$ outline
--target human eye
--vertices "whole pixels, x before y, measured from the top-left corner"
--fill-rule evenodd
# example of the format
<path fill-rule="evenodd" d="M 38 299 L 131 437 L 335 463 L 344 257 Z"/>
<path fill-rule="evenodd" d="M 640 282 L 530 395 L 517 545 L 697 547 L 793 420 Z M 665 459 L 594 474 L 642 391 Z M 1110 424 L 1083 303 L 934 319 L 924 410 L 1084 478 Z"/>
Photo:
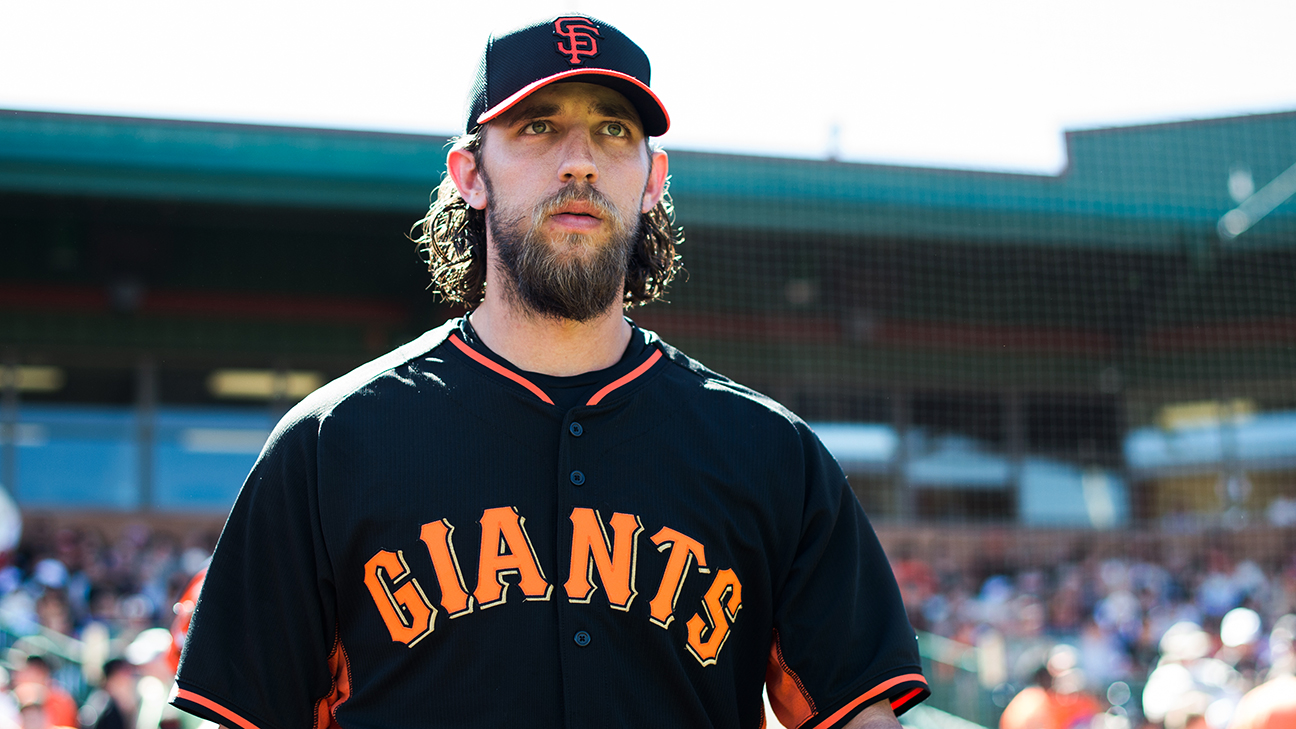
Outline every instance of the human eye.
<path fill-rule="evenodd" d="M 552 131 L 552 126 L 548 121 L 540 120 L 534 120 L 526 123 L 520 132 L 525 135 L 538 135 L 547 133 Z"/>
<path fill-rule="evenodd" d="M 628 137 L 632 134 L 629 127 L 619 122 L 609 122 L 604 124 L 600 131 L 604 134 L 612 137 L 621 138 Z"/>

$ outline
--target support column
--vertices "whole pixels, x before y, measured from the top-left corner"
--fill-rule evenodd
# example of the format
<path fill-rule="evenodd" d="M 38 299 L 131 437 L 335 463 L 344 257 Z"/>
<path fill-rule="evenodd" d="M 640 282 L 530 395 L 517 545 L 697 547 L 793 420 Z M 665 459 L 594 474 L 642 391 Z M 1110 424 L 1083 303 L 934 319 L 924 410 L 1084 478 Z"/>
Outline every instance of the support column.
<path fill-rule="evenodd" d="M 11 350 L 7 350 L 0 365 L 0 484 L 17 502 L 17 432 L 19 399 L 17 359 L 16 353 Z"/>
<path fill-rule="evenodd" d="M 1246 506 L 1253 488 L 1241 457 L 1238 427 L 1240 414 L 1235 407 L 1234 390 L 1228 383 L 1221 383 L 1217 408 L 1219 432 L 1221 443 L 1221 459 L 1217 489 L 1225 518 L 1231 524 L 1239 527 L 1247 520 Z"/>
<path fill-rule="evenodd" d="M 1008 461 L 1009 465 L 1008 489 L 1014 500 L 1013 510 L 1015 520 L 1020 521 L 1020 510 L 1023 467 L 1028 446 L 1024 399 L 1020 392 L 1014 389 L 1005 393 L 1002 400 L 1005 418 L 1005 431 Z"/>
<path fill-rule="evenodd" d="M 284 416 L 293 404 L 288 395 L 289 364 L 283 358 L 277 358 L 272 364 L 272 393 L 268 403 L 268 407 L 272 420 L 276 421 Z"/>
<path fill-rule="evenodd" d="M 897 438 L 897 446 L 890 465 L 893 487 L 897 492 L 898 517 L 906 521 L 915 521 L 917 517 L 917 498 L 908 481 L 909 441 L 909 432 L 912 421 L 912 411 L 910 391 L 896 387 L 890 394 L 891 406 L 892 426 Z"/>
<path fill-rule="evenodd" d="M 158 393 L 156 364 L 150 356 L 143 356 L 137 364 L 136 371 L 137 440 L 139 459 L 139 507 L 141 511 L 149 511 L 153 510 L 154 492 L 154 459 L 156 432 L 156 417 Z"/>

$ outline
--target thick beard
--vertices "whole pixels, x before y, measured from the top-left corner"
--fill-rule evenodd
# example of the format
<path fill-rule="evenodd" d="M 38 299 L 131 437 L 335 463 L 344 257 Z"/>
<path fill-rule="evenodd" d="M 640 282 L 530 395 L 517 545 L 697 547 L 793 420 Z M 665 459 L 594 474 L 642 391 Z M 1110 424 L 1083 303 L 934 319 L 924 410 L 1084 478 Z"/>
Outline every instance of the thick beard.
<path fill-rule="evenodd" d="M 544 201 L 529 215 L 497 208 L 487 215 L 487 225 L 507 277 L 506 292 L 510 299 L 536 315 L 585 323 L 604 314 L 621 299 L 630 256 L 639 231 L 639 219 L 636 215 L 629 223 L 610 200 L 586 183 L 570 185 Z M 543 222 L 564 205 L 577 199 L 599 207 L 598 216 L 610 224 L 608 239 L 600 244 L 583 234 L 567 234 L 550 240 L 541 231 Z M 586 256 L 579 249 L 593 248 Z"/>

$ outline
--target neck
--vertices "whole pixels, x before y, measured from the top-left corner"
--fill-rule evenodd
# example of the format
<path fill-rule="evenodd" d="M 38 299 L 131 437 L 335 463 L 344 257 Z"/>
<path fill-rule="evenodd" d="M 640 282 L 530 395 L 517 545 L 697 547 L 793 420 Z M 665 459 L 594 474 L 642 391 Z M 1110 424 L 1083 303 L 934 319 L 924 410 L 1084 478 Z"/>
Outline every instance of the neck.
<path fill-rule="evenodd" d="M 521 370 L 555 376 L 571 376 L 609 367 L 617 363 L 627 347 L 632 329 L 622 315 L 619 301 L 598 317 L 584 322 L 540 316 L 522 308 L 501 291 L 501 287 L 488 285 L 483 303 L 471 313 L 471 322 L 482 343 Z"/>

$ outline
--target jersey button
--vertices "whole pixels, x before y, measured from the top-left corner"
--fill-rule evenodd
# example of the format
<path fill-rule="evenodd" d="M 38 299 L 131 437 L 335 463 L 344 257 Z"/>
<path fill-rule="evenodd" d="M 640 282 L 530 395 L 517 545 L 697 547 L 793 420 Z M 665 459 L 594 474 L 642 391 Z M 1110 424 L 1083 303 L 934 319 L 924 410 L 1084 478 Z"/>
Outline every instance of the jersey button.
<path fill-rule="evenodd" d="M 583 485 L 585 481 L 585 476 L 580 470 L 575 470 L 570 473 L 569 479 L 572 483 L 577 486 Z"/>
<path fill-rule="evenodd" d="M 589 633 L 583 630 L 582 630 L 575 633 L 574 640 L 577 645 L 583 647 L 588 645 L 591 641 L 591 637 Z"/>
<path fill-rule="evenodd" d="M 580 423 L 576 422 L 572 422 L 569 426 L 569 431 L 573 436 L 578 437 L 583 434 L 583 427 Z"/>

